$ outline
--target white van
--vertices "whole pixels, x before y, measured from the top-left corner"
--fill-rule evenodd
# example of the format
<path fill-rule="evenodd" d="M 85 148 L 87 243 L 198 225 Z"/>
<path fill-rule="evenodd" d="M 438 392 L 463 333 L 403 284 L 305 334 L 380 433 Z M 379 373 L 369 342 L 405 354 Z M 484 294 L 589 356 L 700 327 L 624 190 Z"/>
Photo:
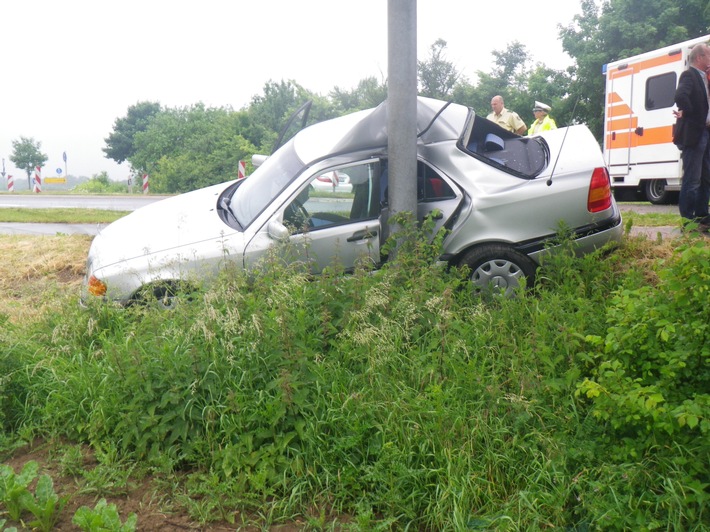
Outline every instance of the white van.
<path fill-rule="evenodd" d="M 691 48 L 698 43 L 710 41 L 709 35 L 610 63 L 602 67 L 606 82 L 604 136 L 604 157 L 610 173 L 615 194 L 619 197 L 623 192 L 642 193 L 649 202 L 656 204 L 676 202 L 682 174 L 682 165 L 679 151 L 672 141 L 672 131 L 675 120 L 673 113 L 675 109 L 674 96 L 680 74 L 688 65 L 687 57 Z"/>

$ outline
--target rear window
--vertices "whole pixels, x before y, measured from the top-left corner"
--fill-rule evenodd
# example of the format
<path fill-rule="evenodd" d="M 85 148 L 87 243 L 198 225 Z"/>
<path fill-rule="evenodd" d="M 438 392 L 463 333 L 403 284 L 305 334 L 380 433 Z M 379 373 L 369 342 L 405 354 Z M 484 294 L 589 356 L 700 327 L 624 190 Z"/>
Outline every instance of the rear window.
<path fill-rule="evenodd" d="M 548 151 L 544 140 L 539 137 L 521 137 L 505 130 L 496 124 L 480 116 L 476 116 L 470 136 L 465 146 L 466 151 L 494 166 L 499 167 L 521 178 L 531 179 L 540 174 L 547 164 L 548 156 Z"/>

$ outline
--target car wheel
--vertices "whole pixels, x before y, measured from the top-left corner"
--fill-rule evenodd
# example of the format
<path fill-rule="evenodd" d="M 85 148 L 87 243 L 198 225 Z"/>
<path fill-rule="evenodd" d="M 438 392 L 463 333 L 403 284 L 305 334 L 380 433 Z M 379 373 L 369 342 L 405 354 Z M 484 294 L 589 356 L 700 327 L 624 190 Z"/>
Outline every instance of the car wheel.
<path fill-rule="evenodd" d="M 645 180 L 644 188 L 646 199 L 651 203 L 657 205 L 666 204 L 670 203 L 673 194 L 666 190 L 666 181 L 662 179 Z"/>
<path fill-rule="evenodd" d="M 166 283 L 147 286 L 140 290 L 138 297 L 134 301 L 140 304 L 144 304 L 151 305 L 163 310 L 171 310 L 176 308 L 181 297 L 189 293 L 185 288 L 173 283 Z"/>
<path fill-rule="evenodd" d="M 474 248 L 463 257 L 460 264 L 467 266 L 470 270 L 470 278 L 476 290 L 506 297 L 512 297 L 524 283 L 528 286 L 532 286 L 534 280 L 536 265 L 530 258 L 508 246 L 497 244 L 491 244 Z"/>

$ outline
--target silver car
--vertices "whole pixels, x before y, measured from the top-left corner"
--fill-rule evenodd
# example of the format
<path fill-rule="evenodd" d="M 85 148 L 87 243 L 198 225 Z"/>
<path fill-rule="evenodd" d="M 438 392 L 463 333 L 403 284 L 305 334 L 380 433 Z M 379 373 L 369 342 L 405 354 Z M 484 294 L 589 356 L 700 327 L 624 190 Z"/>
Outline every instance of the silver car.
<path fill-rule="evenodd" d="M 89 252 L 82 299 L 102 298 L 126 304 L 149 292 L 169 305 L 176 286 L 208 280 L 227 263 L 246 269 L 252 268 L 269 253 L 288 243 L 290 256 L 310 261 L 315 274 L 331 263 L 336 255 L 347 270 L 364 257 L 377 267 L 381 262 L 381 248 L 386 237 L 388 209 L 387 102 L 375 108 L 316 124 L 303 129 L 270 156 L 246 179 L 228 182 L 163 200 L 142 208 L 109 225 L 96 236 Z M 585 125 L 576 125 L 525 138 L 503 130 L 465 106 L 419 97 L 417 105 L 417 172 L 418 218 L 435 215 L 436 227 L 448 230 L 441 259 L 449 264 L 469 266 L 474 284 L 497 287 L 510 294 L 525 280 L 530 283 L 541 260 L 562 225 L 570 230 L 581 254 L 622 238 L 622 219 L 611 193 L 609 178 L 598 143 Z M 331 171 L 349 176 L 351 191 L 334 196 L 312 194 L 314 181 Z"/>

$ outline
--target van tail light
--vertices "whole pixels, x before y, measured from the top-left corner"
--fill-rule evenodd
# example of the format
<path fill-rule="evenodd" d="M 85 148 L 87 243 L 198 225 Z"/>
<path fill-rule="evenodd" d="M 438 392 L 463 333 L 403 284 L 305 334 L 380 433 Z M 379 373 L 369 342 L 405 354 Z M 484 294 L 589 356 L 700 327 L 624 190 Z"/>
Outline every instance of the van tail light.
<path fill-rule="evenodd" d="M 606 167 L 599 167 L 594 169 L 591 179 L 589 190 L 587 208 L 589 212 L 594 213 L 603 211 L 611 207 L 612 203 L 612 196 L 609 173 Z"/>
<path fill-rule="evenodd" d="M 93 275 L 91 275 L 88 280 L 87 287 L 89 293 L 95 296 L 105 296 L 107 289 L 107 285 L 102 281 L 97 278 Z"/>

